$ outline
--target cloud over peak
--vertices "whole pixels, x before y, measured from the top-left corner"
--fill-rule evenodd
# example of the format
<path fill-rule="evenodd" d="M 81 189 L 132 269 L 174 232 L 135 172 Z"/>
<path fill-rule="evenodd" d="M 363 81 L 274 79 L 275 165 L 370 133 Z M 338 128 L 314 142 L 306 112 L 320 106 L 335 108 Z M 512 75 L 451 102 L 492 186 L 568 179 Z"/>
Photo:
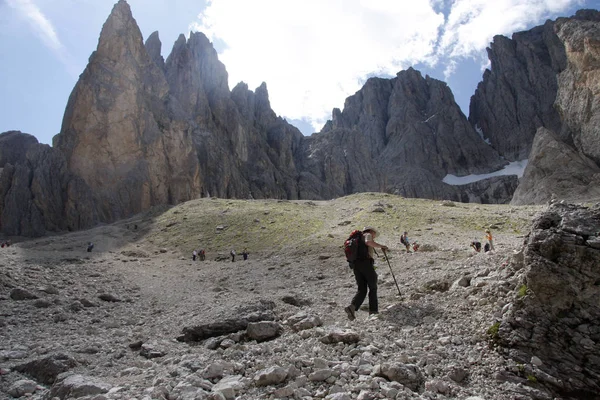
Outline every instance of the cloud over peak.
<path fill-rule="evenodd" d="M 453 74 L 459 59 L 466 57 L 482 58 L 481 54 L 495 34 L 509 34 L 540 22 L 575 5 L 582 4 L 582 0 L 354 0 L 288 0 L 284 2 L 277 0 L 212 0 L 190 29 L 203 31 L 211 40 L 225 43 L 226 47 L 220 53 L 220 58 L 227 66 L 232 86 L 242 80 L 254 88 L 264 81 L 268 82 L 272 106 L 276 112 L 290 118 L 308 118 L 316 130 L 328 119 L 332 108 L 341 107 L 346 97 L 359 90 L 368 75 L 395 75 L 398 71 L 420 62 L 433 66 L 442 64 L 446 76 Z"/>

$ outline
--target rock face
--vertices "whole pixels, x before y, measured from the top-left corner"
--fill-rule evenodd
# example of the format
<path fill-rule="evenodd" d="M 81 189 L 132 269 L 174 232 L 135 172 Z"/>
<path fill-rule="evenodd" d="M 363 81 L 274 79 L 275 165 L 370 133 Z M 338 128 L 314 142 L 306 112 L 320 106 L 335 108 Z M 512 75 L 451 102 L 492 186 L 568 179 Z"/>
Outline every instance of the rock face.
<path fill-rule="evenodd" d="M 598 343 L 600 339 L 600 310 L 598 306 L 600 274 L 600 240 L 598 236 L 600 229 L 600 210 L 597 205 L 592 209 L 571 205 L 556 204 L 534 221 L 532 230 L 526 239 L 523 253 L 524 257 L 521 272 L 522 294 L 504 315 L 498 330 L 497 340 L 506 354 L 516 361 L 525 364 L 534 364 L 532 374 L 539 383 L 552 389 L 563 398 L 596 398 L 600 390 L 600 360 L 598 356 Z"/>
<path fill-rule="evenodd" d="M 303 144 L 304 148 L 303 173 L 300 178 L 301 197 L 329 198 L 360 191 L 382 191 L 395 193 L 410 197 L 462 199 L 460 192 L 457 188 L 441 183 L 446 174 L 463 175 L 486 172 L 501 168 L 505 163 L 494 150 L 481 139 L 470 125 L 455 102 L 451 92 L 445 83 L 428 77 L 423 78 L 419 72 L 411 68 L 401 72 L 393 79 L 370 78 L 360 91 L 346 100 L 344 111 L 334 110 L 332 120 L 327 123 L 321 132 L 306 139 Z"/>
<path fill-rule="evenodd" d="M 559 116 L 553 106 L 558 88 L 557 75 L 566 68 L 566 58 L 563 44 L 554 31 L 555 24 L 552 20 L 546 23 L 529 31 L 515 33 L 511 39 L 501 36 L 496 36 L 488 49 L 488 54 L 491 64 L 491 69 L 486 70 L 482 80 L 471 99 L 469 115 L 469 121 L 491 144 L 502 156 L 511 161 L 524 159 L 528 157 L 537 128 L 542 126 L 560 133 L 561 122 Z"/>
<path fill-rule="evenodd" d="M 12 161 L 12 163 L 5 162 L 0 165 L 0 231 L 8 235 L 37 236 L 43 235 L 48 231 L 76 230 L 92 226 L 98 222 L 98 218 L 92 193 L 84 181 L 68 171 L 65 159 L 61 152 L 46 145 L 39 144 L 31 135 L 15 132 L 0 133 L 0 141 L 3 155 L 8 148 L 8 157 L 1 156 L 3 161 Z M 5 147 L 7 141 L 10 145 Z"/>
<path fill-rule="evenodd" d="M 564 142 L 552 132 L 544 128 L 540 128 L 535 138 L 527 166 L 520 184 L 514 193 L 511 203 L 516 205 L 531 204 L 538 204 L 546 202 L 553 198 L 574 201 L 582 201 L 600 198 L 600 168 L 591 159 L 580 153 Z"/>
<path fill-rule="evenodd" d="M 141 34 L 126 2 L 119 0 L 101 31 L 98 47 L 69 98 L 60 134 L 54 138 L 54 146 L 65 154 L 69 170 L 85 180 L 99 200 L 99 209 L 102 220 L 113 220 L 136 213 L 158 204 L 174 204 L 200 195 L 200 182 L 199 167 L 193 145 L 192 132 L 193 127 L 175 116 L 182 112 L 177 102 L 169 93 L 169 88 L 163 72 L 146 51 Z"/>
<path fill-rule="evenodd" d="M 306 137 L 271 110 L 266 83 L 252 91 L 242 82 L 229 91 L 228 74 L 207 37 L 199 32 L 178 38 L 165 62 L 161 54 L 162 44 L 156 31 L 145 42 L 125 0 L 118 1 L 103 27 L 97 48 L 69 98 L 60 133 L 54 139 L 55 149 L 36 150 L 24 157 L 33 140 L 8 132 L 0 141 L 0 209 L 3 213 L 1 232 L 9 234 L 38 235 L 47 230 L 79 229 L 99 221 L 110 222 L 162 204 L 173 204 L 204 196 L 241 198 L 328 199 L 363 191 L 380 191 L 412 197 L 488 203 L 508 203 L 517 185 L 515 177 L 501 177 L 455 187 L 442 182 L 447 173 L 460 176 L 492 172 L 506 166 L 506 160 L 520 160 L 528 157 L 537 127 L 544 127 L 555 134 L 539 138 L 538 147 L 546 146 L 551 137 L 567 146 L 558 159 L 593 161 L 589 171 L 573 170 L 581 190 L 564 185 L 564 192 L 594 198 L 596 191 L 582 189 L 594 183 L 600 152 L 597 137 L 598 114 L 598 74 L 599 12 L 588 10 L 508 38 L 496 37 L 489 50 L 492 65 L 472 98 L 469 121 L 461 112 L 446 84 L 410 68 L 391 79 L 370 78 L 360 90 L 346 100 L 343 110 L 333 109 L 332 118 L 319 133 Z M 552 176 L 566 183 L 572 174 L 550 172 L 551 162 L 542 160 L 548 152 L 539 147 L 514 203 L 544 202 L 550 195 L 538 181 Z M 60 179 L 42 170 L 50 167 L 60 172 Z M 582 156 L 565 154 L 569 147 Z"/>
<path fill-rule="evenodd" d="M 566 67 L 558 76 L 558 89 L 555 106 L 563 122 L 561 130 L 553 130 L 539 129 L 535 139 L 528 166 L 512 201 L 515 204 L 529 204 L 547 201 L 554 195 L 559 199 L 574 201 L 581 201 L 598 198 L 600 193 L 599 187 L 600 177 L 600 144 L 598 140 L 598 127 L 600 123 L 600 29 L 600 12 L 584 9 L 573 18 L 557 20 L 555 24 L 557 35 L 564 45 L 567 63 Z"/>

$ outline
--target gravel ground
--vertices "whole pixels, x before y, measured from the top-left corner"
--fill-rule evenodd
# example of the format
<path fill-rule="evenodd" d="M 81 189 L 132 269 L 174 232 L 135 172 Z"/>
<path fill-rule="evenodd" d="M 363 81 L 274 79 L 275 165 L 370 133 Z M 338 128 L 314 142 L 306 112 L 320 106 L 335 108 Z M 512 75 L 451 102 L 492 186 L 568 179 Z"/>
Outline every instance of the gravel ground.
<path fill-rule="evenodd" d="M 161 247 L 160 233 L 170 234 L 161 220 L 146 221 L 142 216 L 85 231 L 19 242 L 0 251 L 0 383 L 1 399 L 24 394 L 29 398 L 150 399 L 280 399 L 405 399 L 412 398 L 505 399 L 552 398 L 530 382 L 510 378 L 522 367 L 497 355 L 488 332 L 519 291 L 512 279 L 511 259 L 520 248 L 527 230 L 522 221 L 529 221 L 541 207 L 452 205 L 421 201 L 424 207 L 439 210 L 446 223 L 484 213 L 505 222 L 494 227 L 496 251 L 478 254 L 468 247 L 474 237 L 483 238 L 483 230 L 458 226 L 450 231 L 431 221 L 411 225 L 409 236 L 422 244 L 421 250 L 407 255 L 398 242 L 402 228 L 396 220 L 380 223 L 382 234 L 378 241 L 391 247 L 387 259 L 378 257 L 380 319 L 368 320 L 368 312 L 360 310 L 355 321 L 349 321 L 343 310 L 354 294 L 356 283 L 339 247 L 351 229 L 347 198 L 326 202 L 311 202 L 311 208 L 325 213 L 323 226 L 302 239 L 302 245 L 286 245 L 274 250 L 276 243 L 266 243 L 262 248 L 250 249 L 250 259 L 230 261 L 225 247 L 207 253 L 207 260 L 192 262 L 189 248 Z M 269 340 L 254 340 L 244 331 L 193 343 L 178 341 L 184 328 L 244 317 L 250 308 L 271 310 L 279 331 Z M 18 366 L 61 353 L 75 360 L 74 366 L 53 385 L 36 379 L 27 395 L 25 383 L 32 375 L 18 372 Z M 385 209 L 402 211 L 407 200 L 382 195 L 368 198 Z M 69 374 L 81 375 L 84 390 L 64 377 Z M 23 288 L 32 299 L 15 300 L 14 289 Z M 206 226 L 199 236 L 210 237 L 215 226 Z M 88 240 L 96 243 L 92 254 L 84 250 Z M 371 205 L 360 209 L 368 221 Z M 272 211 L 268 204 L 263 205 L 266 214 Z M 393 270 L 401 295 L 389 270 Z M 185 210 L 187 204 L 169 211 Z"/>

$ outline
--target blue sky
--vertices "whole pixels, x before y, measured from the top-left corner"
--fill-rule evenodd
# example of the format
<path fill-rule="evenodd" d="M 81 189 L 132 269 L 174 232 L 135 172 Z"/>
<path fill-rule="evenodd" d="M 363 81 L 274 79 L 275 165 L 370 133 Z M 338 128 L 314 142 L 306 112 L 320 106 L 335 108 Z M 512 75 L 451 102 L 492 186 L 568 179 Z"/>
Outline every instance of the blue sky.
<path fill-rule="evenodd" d="M 495 34 L 509 34 L 542 24 L 546 19 L 572 15 L 579 8 L 600 8 L 600 0 L 229 0 L 129 0 L 133 14 L 145 38 L 158 29 L 163 45 L 163 56 L 167 57 L 178 34 L 200 29 L 212 40 L 229 73 L 230 88 L 242 80 L 254 88 L 266 81 L 274 111 L 300 127 L 306 133 L 319 130 L 335 106 L 342 109 L 345 98 L 360 89 L 367 76 L 390 76 L 411 66 L 448 83 L 463 111 L 467 114 L 469 100 L 488 62 L 485 49 Z M 68 97 L 97 43 L 100 31 L 116 0 L 0 0 L 0 131 L 17 130 L 33 134 L 43 143 L 51 143 L 53 136 L 58 133 Z"/>

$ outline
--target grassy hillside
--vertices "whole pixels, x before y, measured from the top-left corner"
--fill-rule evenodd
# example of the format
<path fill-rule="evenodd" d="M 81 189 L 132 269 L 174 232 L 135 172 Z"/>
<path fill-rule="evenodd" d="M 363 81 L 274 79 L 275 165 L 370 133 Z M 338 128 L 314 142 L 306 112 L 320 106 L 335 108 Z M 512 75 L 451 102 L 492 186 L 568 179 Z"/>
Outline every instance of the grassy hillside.
<path fill-rule="evenodd" d="M 233 248 L 239 253 L 245 247 L 253 254 L 260 253 L 266 255 L 282 251 L 294 253 L 338 251 L 341 244 L 351 231 L 370 224 L 380 231 L 379 241 L 397 248 L 401 233 L 406 230 L 412 239 L 440 246 L 465 243 L 476 238 L 483 240 L 483 229 L 491 227 L 496 237 L 521 235 L 526 232 L 532 216 L 542 207 L 538 206 L 526 207 L 454 203 L 417 199 L 409 199 L 387 194 L 373 193 L 362 193 L 328 201 L 237 200 L 219 199 L 199 199 L 166 209 L 159 209 L 120 223 L 130 225 L 136 223 L 145 231 L 144 241 L 158 247 L 177 251 L 186 256 L 196 247 L 226 254 Z"/>

